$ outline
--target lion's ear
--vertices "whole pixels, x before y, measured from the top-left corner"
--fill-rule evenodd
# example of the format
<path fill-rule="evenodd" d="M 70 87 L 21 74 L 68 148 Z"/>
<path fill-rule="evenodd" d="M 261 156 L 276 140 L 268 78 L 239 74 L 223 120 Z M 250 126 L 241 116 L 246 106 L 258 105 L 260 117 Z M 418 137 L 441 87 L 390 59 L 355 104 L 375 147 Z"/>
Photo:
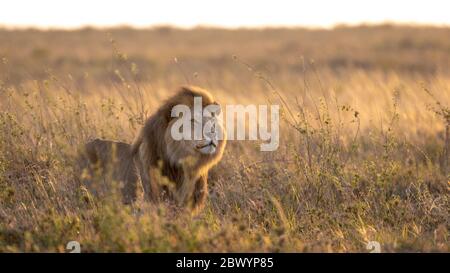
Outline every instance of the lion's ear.
<path fill-rule="evenodd" d="M 218 105 L 218 108 L 215 114 L 217 115 L 215 116 L 219 116 L 222 112 L 222 109 L 220 104 L 216 103 L 214 103 Z"/>
<path fill-rule="evenodd" d="M 212 103 L 212 104 L 206 106 L 204 110 L 204 114 L 206 112 L 208 116 L 212 117 L 216 117 L 220 116 L 222 111 L 221 112 L 221 107 L 220 105 L 216 103 Z"/>
<path fill-rule="evenodd" d="M 168 103 L 168 104 L 159 109 L 160 114 L 158 116 L 162 117 L 163 118 L 165 122 L 169 123 L 174 117 L 172 117 L 172 109 L 175 105 L 172 103 Z"/>

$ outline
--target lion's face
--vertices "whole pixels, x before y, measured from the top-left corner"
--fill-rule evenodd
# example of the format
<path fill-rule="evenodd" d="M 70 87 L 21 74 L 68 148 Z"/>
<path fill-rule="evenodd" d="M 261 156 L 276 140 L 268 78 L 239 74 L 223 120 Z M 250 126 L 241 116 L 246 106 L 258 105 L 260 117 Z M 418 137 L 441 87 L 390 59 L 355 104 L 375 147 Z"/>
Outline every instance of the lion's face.
<path fill-rule="evenodd" d="M 169 154 L 174 153 L 181 157 L 192 156 L 196 157 L 203 156 L 213 156 L 220 152 L 220 146 L 223 140 L 223 128 L 216 116 L 209 117 L 193 118 L 190 121 L 190 129 L 192 138 L 190 139 L 174 140 L 171 134 L 171 128 L 179 118 L 174 119 L 170 122 L 166 132 L 166 141 Z M 194 139 L 196 130 L 200 130 L 199 134 L 201 135 L 201 139 Z"/>
<path fill-rule="evenodd" d="M 202 140 L 195 140 L 187 141 L 187 144 L 192 147 L 194 151 L 207 155 L 211 155 L 215 153 L 219 144 L 219 137 L 221 133 L 221 126 L 218 121 L 215 117 L 202 117 Z M 194 135 L 195 125 L 196 123 L 200 126 L 199 122 L 192 118 L 191 123 L 191 135 Z"/>

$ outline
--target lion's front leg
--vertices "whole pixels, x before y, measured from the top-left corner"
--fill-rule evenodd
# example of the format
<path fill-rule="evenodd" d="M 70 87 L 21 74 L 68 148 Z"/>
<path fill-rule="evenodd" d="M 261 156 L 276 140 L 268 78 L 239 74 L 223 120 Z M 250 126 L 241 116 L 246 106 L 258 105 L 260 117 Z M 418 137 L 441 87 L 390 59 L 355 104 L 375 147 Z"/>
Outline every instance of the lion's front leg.
<path fill-rule="evenodd" d="M 190 177 L 189 175 L 185 175 L 180 186 L 178 187 L 176 196 L 178 204 L 178 205 L 183 207 L 189 205 L 189 202 L 193 193 L 194 189 L 195 178 Z"/>
<path fill-rule="evenodd" d="M 160 191 L 158 184 L 158 177 L 159 169 L 154 166 L 150 164 L 151 160 L 151 155 L 148 151 L 148 145 L 144 142 L 139 148 L 137 158 L 138 164 L 137 164 L 139 171 L 144 192 L 144 198 L 149 201 L 156 203 L 159 202 Z"/>
<path fill-rule="evenodd" d="M 208 194 L 207 179 L 207 175 L 202 175 L 196 182 L 193 197 L 192 207 L 193 213 L 197 213 L 199 211 L 204 207 L 206 199 Z"/>
<path fill-rule="evenodd" d="M 160 193 L 157 179 L 158 179 L 157 172 L 160 171 L 156 168 L 152 166 L 145 166 L 144 167 L 142 163 L 138 164 L 139 168 L 139 171 L 144 192 L 144 198 L 149 201 L 156 203 L 159 202 L 159 197 Z"/>
<path fill-rule="evenodd" d="M 206 174 L 196 178 L 185 177 L 183 182 L 177 193 L 178 202 L 179 206 L 188 206 L 192 209 L 193 213 L 197 213 L 204 205 L 208 193 L 207 184 L 207 178 Z"/>

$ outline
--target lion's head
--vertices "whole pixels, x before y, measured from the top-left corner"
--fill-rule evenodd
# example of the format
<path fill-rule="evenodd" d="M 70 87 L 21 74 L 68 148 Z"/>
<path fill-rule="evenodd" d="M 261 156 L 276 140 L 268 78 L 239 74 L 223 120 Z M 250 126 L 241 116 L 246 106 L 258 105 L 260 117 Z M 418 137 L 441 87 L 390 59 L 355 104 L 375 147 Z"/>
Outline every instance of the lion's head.
<path fill-rule="evenodd" d="M 146 138 L 155 149 L 158 155 L 159 159 L 166 159 L 172 164 L 179 164 L 181 160 L 189 156 L 207 162 L 212 162 L 218 159 L 222 156 L 226 140 L 226 136 L 219 118 L 220 114 L 220 106 L 206 90 L 196 87 L 182 87 L 177 94 L 166 101 L 153 116 L 148 119 L 144 127 L 138 140 L 134 145 L 141 143 L 142 139 Z M 200 116 L 194 110 L 194 99 L 201 103 Z M 186 112 L 176 114 L 174 110 L 180 106 L 189 111 L 188 116 L 186 116 Z M 191 137 L 181 139 L 174 137 L 174 133 L 191 135 Z"/>
<path fill-rule="evenodd" d="M 170 118 L 165 130 L 164 139 L 166 146 L 166 154 L 172 163 L 177 164 L 179 160 L 189 156 L 196 158 L 201 158 L 207 161 L 211 161 L 222 156 L 224 148 L 226 135 L 223 129 L 220 118 L 220 106 L 207 91 L 199 88 L 189 87 L 190 88 L 183 87 L 179 93 L 168 101 L 171 107 Z"/>

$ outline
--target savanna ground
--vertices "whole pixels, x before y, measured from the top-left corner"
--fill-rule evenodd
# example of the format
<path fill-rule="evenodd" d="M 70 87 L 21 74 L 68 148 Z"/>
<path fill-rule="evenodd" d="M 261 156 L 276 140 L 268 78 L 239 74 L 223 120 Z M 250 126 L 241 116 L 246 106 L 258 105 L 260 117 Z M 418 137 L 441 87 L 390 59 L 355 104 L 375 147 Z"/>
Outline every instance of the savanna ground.
<path fill-rule="evenodd" d="M 450 123 L 450 28 L 384 26 L 339 27 L 332 30 L 285 29 L 247 30 L 199 29 L 185 30 L 162 27 L 144 30 L 122 28 L 105 30 L 85 29 L 73 31 L 0 30 L 0 252 L 37 251 L 65 252 L 67 241 L 80 241 L 82 251 L 107 252 L 148 252 L 197 251 L 366 252 L 367 241 L 379 241 L 384 252 L 450 251 L 449 237 Z M 78 149 L 87 140 L 95 137 L 132 142 L 144 119 L 182 84 L 194 84 L 208 89 L 224 104 L 280 104 L 282 108 L 280 146 L 276 152 L 260 152 L 258 141 L 233 141 L 228 143 L 223 160 L 210 174 L 210 197 L 203 212 L 196 216 L 173 213 L 163 205 L 155 208 L 140 200 L 132 206 L 123 206 L 115 195 L 98 201 L 78 183 L 80 174 L 74 166 Z"/>

